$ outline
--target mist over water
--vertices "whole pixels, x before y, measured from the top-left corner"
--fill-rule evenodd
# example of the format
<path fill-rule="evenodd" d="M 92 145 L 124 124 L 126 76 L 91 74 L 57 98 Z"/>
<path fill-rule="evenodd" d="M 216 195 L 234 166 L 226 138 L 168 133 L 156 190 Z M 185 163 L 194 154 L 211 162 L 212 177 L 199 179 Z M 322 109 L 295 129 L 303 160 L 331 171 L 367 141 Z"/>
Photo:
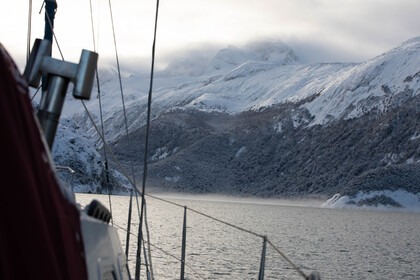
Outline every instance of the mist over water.
<path fill-rule="evenodd" d="M 264 235 L 306 273 L 317 270 L 323 279 L 420 279 L 420 213 L 382 212 L 378 211 L 326 209 L 319 208 L 320 201 L 297 201 L 231 198 L 212 196 L 196 196 L 160 195 L 161 197 L 259 234 Z M 207 218 L 191 211 L 187 211 L 187 224 L 186 273 L 188 279 L 257 279 L 263 242 L 261 238 Z M 181 258 L 183 208 L 147 197 L 147 218 L 150 234 L 153 267 L 155 279 L 179 279 L 180 271 L 180 262 L 173 257 Z M 303 279 L 271 246 L 267 246 L 265 279 Z M 129 196 L 111 196 L 114 224 L 126 228 Z M 77 194 L 76 199 L 82 205 L 87 205 L 94 197 L 109 207 L 108 196 L 85 194 Z M 129 266 L 134 276 L 136 245 L 137 238 L 132 235 L 130 245 Z M 133 212 L 133 230 L 137 235 L 138 219 L 137 212 Z M 126 233 L 120 229 L 119 235 L 124 248 Z"/>

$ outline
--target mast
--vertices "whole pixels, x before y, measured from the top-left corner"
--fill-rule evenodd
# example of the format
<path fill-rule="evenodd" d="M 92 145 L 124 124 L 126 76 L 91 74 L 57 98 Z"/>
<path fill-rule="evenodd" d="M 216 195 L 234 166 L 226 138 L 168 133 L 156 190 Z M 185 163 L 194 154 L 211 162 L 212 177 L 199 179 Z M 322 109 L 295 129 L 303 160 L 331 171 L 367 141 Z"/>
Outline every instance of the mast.
<path fill-rule="evenodd" d="M 45 5 L 45 14 L 44 19 L 45 23 L 44 30 L 44 39 L 49 41 L 50 43 L 49 53 L 47 53 L 48 57 L 52 55 L 52 51 L 53 33 L 55 16 L 57 9 L 57 4 L 56 0 L 46 0 L 44 1 Z M 47 85 L 47 77 L 44 75 L 42 78 L 42 95 L 41 102 L 42 104 L 42 100 L 46 97 Z"/>
<path fill-rule="evenodd" d="M 45 24 L 44 35 L 44 39 L 48 40 L 52 42 L 53 35 L 54 21 L 57 8 L 57 5 L 56 0 L 45 0 Z"/>

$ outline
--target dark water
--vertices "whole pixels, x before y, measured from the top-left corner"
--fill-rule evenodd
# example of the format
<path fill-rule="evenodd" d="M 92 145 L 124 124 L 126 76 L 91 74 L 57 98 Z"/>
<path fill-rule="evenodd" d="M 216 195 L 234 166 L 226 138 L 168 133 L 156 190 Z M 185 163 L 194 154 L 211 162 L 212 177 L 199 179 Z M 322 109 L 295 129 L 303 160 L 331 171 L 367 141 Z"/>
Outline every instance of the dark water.
<path fill-rule="evenodd" d="M 268 237 L 274 245 L 289 257 L 291 261 L 306 273 L 318 271 L 323 279 L 420 279 L 420 213 L 382 212 L 378 211 L 325 209 L 313 206 L 297 205 L 295 201 L 289 204 L 278 201 L 270 201 L 259 200 L 255 203 L 196 199 L 177 199 L 170 200 Z M 259 269 L 263 239 L 188 211 L 187 221 L 186 275 L 188 279 L 257 279 Z M 168 204 L 152 198 L 147 198 L 147 217 L 150 235 L 153 268 L 155 279 L 179 279 L 180 264 L 176 257 L 180 259 L 183 215 L 183 208 Z M 272 247 L 268 245 L 265 270 L 265 279 L 304 279 Z M 113 223 L 126 228 L 129 197 L 121 196 L 112 196 Z M 85 205 L 93 198 L 98 199 L 108 206 L 108 196 L 79 194 L 75 197 L 80 204 Z M 129 263 L 132 272 L 135 266 L 136 237 L 132 236 Z M 133 214 L 134 229 L 137 234 L 138 216 L 136 210 Z M 122 229 L 119 233 L 124 249 L 126 233 Z"/>

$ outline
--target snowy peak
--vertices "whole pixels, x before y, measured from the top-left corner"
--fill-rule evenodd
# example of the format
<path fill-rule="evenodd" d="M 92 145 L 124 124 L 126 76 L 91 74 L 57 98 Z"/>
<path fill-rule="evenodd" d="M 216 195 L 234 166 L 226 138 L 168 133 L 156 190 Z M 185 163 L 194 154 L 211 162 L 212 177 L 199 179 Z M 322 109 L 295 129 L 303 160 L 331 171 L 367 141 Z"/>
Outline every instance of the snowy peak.
<path fill-rule="evenodd" d="M 210 60 L 196 53 L 187 58 L 181 57 L 164 71 L 156 74 L 153 98 L 153 114 L 156 118 L 162 113 L 174 110 L 198 110 L 204 112 L 219 112 L 235 114 L 251 110 L 257 111 L 284 103 L 299 103 L 300 108 L 307 110 L 312 119 L 307 125 L 327 124 L 334 120 L 356 118 L 371 111 L 382 112 L 410 97 L 420 93 L 420 38 L 413 38 L 400 46 L 364 63 L 330 63 L 302 64 L 290 48 L 281 42 L 261 42 L 250 44 L 242 48 L 231 46 L 221 50 Z M 145 123 L 145 110 L 147 102 L 148 80 L 145 76 L 131 75 L 123 75 L 124 95 L 127 99 L 127 114 L 130 132 L 139 128 Z M 124 124 L 117 76 L 112 80 L 107 79 L 101 83 L 106 136 L 116 141 L 124 132 Z M 88 106 L 99 119 L 98 105 L 96 100 L 91 100 Z"/>
<path fill-rule="evenodd" d="M 281 41 L 259 41 L 248 45 L 248 49 L 251 56 L 254 57 L 254 60 L 284 65 L 296 64 L 300 63 L 300 60 L 293 51 L 293 50 Z"/>
<path fill-rule="evenodd" d="M 315 117 L 313 124 L 324 124 L 334 119 L 341 118 L 346 119 L 359 117 L 364 114 L 373 110 L 383 112 L 391 106 L 398 105 L 401 101 L 420 93 L 420 37 L 414 38 L 391 50 L 364 63 L 357 64 L 347 70 L 339 75 L 335 73 L 330 73 L 331 76 L 335 76 L 335 82 L 323 90 L 322 95 L 305 106 Z"/>
<path fill-rule="evenodd" d="M 244 63 L 251 61 L 271 63 L 281 65 L 296 64 L 300 62 L 299 58 L 294 53 L 292 49 L 280 41 L 261 41 L 249 44 L 243 48 L 238 48 L 234 46 L 230 46 L 219 51 L 211 60 L 209 68 L 209 71 L 214 70 L 230 70 Z"/>
<path fill-rule="evenodd" d="M 267 40 L 250 43 L 242 47 L 238 47 L 231 45 L 216 52 L 214 56 L 209 55 L 206 51 L 195 51 L 193 50 L 186 54 L 176 58 L 162 71 L 158 75 L 169 77 L 180 76 L 186 76 L 195 77 L 205 75 L 216 75 L 223 74 L 245 63 L 254 62 L 267 63 L 279 65 L 288 65 L 300 63 L 300 60 L 293 51 L 293 50 L 281 41 L 270 41 Z"/>
<path fill-rule="evenodd" d="M 418 36 L 410 39 L 404 42 L 399 46 L 396 47 L 385 53 L 386 54 L 392 53 L 395 52 L 403 52 L 401 51 L 407 52 L 418 51 L 420 48 L 420 36 Z"/>

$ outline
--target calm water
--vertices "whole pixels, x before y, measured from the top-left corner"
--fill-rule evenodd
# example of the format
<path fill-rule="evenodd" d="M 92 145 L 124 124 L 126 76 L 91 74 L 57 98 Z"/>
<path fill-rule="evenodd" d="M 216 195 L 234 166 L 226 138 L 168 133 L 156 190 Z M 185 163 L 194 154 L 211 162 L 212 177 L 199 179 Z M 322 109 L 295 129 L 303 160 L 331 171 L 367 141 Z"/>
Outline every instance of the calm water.
<path fill-rule="evenodd" d="M 289 205 L 280 202 L 272 203 L 263 203 L 259 199 L 257 203 L 176 198 L 170 200 L 266 236 L 298 266 L 306 273 L 316 270 L 321 274 L 322 279 L 420 279 L 420 213 L 411 213 L 324 209 L 316 207 Z M 262 239 L 214 221 L 188 210 L 187 221 L 187 236 L 186 263 L 192 268 L 186 267 L 187 279 L 257 279 L 262 247 Z M 179 279 L 180 263 L 174 258 L 162 252 L 161 249 L 179 258 L 181 254 L 183 208 L 171 205 L 152 198 L 147 198 L 147 215 L 150 232 L 150 242 L 157 247 L 152 247 L 152 261 L 155 279 Z M 268 245 L 266 261 L 265 279 L 304 279 Z M 112 209 L 115 224 L 126 228 L 129 196 L 112 196 Z M 94 198 L 100 200 L 108 207 L 108 196 L 81 194 L 77 194 L 76 199 L 82 205 L 86 205 Z M 135 265 L 136 237 L 132 236 L 129 263 L 133 275 Z M 137 212 L 133 212 L 133 227 L 137 234 L 138 218 Z M 124 249 L 126 233 L 121 229 L 119 234 Z"/>

